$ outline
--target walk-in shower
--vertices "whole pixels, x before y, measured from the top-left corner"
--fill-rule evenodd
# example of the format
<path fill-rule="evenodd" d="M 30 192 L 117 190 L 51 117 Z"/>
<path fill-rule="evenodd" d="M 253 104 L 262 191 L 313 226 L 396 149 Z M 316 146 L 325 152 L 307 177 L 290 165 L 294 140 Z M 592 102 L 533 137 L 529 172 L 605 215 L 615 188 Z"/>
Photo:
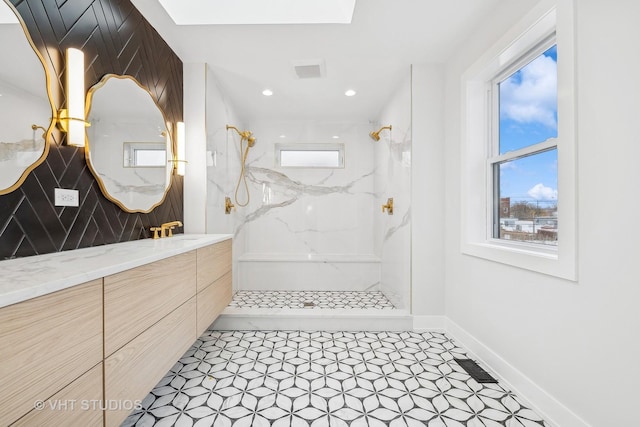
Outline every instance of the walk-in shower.
<path fill-rule="evenodd" d="M 297 118 L 251 117 L 244 111 L 235 109 L 217 84 L 213 69 L 207 73 L 206 115 L 208 163 L 207 172 L 207 233 L 233 233 L 233 282 L 235 297 L 213 327 L 218 329 L 395 330 L 411 328 L 410 226 L 411 192 L 410 82 L 396 93 L 397 99 L 387 105 L 377 120 L 330 120 L 319 117 L 307 120 Z M 279 161 L 278 149 L 284 146 L 301 151 L 339 150 L 342 161 L 330 164 L 315 162 L 284 164 Z M 393 215 L 388 200 L 393 197 Z"/>

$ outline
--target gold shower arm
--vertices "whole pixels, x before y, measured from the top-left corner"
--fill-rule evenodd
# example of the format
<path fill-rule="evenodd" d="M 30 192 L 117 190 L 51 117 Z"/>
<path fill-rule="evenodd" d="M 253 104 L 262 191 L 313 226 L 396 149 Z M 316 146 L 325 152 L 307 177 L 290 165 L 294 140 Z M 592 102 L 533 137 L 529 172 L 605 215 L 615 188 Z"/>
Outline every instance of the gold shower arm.
<path fill-rule="evenodd" d="M 377 131 L 373 131 L 369 134 L 375 141 L 379 141 L 380 137 L 379 135 L 382 131 L 387 129 L 391 131 L 392 129 L 392 125 L 387 125 L 389 126 L 384 126 Z"/>
<path fill-rule="evenodd" d="M 237 127 L 229 125 L 225 125 L 227 130 L 232 129 L 236 131 L 241 137 L 242 139 L 246 139 L 247 140 L 251 137 L 252 133 L 252 132 L 247 130 L 245 131 L 240 131 Z"/>

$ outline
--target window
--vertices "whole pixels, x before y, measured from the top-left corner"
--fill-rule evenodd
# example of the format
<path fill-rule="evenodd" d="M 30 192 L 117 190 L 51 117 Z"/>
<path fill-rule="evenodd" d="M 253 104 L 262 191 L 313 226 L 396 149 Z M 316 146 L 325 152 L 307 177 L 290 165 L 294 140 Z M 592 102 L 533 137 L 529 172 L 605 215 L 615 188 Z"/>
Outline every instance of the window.
<path fill-rule="evenodd" d="M 557 219 L 558 192 L 557 187 L 557 141 L 558 131 L 557 96 L 557 47 L 554 36 L 527 53 L 492 82 L 493 113 L 492 146 L 489 161 L 491 176 L 490 182 L 493 202 L 492 238 L 540 244 L 556 245 L 558 232 Z M 514 219 L 518 225 L 517 231 L 505 226 L 505 219 Z M 541 218 L 549 218 L 543 227 L 538 225 Z"/>
<path fill-rule="evenodd" d="M 129 142 L 124 142 L 124 167 L 158 167 L 167 168 L 167 152 L 165 143 Z"/>
<path fill-rule="evenodd" d="M 276 159 L 278 166 L 285 167 L 327 168 L 340 168 L 344 167 L 344 144 L 326 144 L 276 144 Z"/>
<path fill-rule="evenodd" d="M 575 143 L 573 7 L 571 3 L 542 0 L 463 73 L 463 113 L 461 117 L 463 163 L 461 169 L 461 250 L 465 254 L 576 281 L 576 190 Z"/>

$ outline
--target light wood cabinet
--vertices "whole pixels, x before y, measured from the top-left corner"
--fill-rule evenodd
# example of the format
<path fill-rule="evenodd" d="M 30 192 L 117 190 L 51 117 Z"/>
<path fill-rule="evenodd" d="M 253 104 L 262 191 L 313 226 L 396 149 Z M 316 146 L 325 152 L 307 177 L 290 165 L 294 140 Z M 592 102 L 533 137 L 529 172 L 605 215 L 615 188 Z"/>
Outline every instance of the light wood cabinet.
<path fill-rule="evenodd" d="M 0 392 L 0 425 L 9 425 L 33 409 L 36 401 L 45 401 L 103 360 L 102 302 L 103 296 L 102 279 L 87 283 L 5 307 L 0 309 Z"/>
<path fill-rule="evenodd" d="M 195 325 L 195 296 L 189 300 L 133 340 L 105 359 L 105 401 L 142 400 L 148 393 L 164 376 L 175 363 L 196 340 Z M 118 426 L 123 422 L 131 411 L 114 409 L 105 411 L 105 426 Z"/>
<path fill-rule="evenodd" d="M 197 292 L 199 292 L 231 270 L 232 262 L 232 240 L 226 240 L 215 244 L 197 249 Z"/>
<path fill-rule="evenodd" d="M 130 341 L 193 296 L 196 291 L 196 251 L 192 251 L 112 275 L 104 278 L 104 323 L 105 338 L 104 342 L 105 356 L 109 356 L 125 344 Z"/>
<path fill-rule="evenodd" d="M 232 279 L 231 270 L 213 283 L 197 294 L 197 335 L 199 336 L 207 330 L 207 329 L 230 302 L 232 298 Z"/>
<path fill-rule="evenodd" d="M 231 239 L 219 243 L 174 256 L 50 294 L 1 308 L 0 309 L 0 425 L 54 425 L 117 426 L 130 414 L 132 403 L 143 399 L 215 319 L 230 301 L 232 296 L 231 269 Z M 44 401 L 44 409 L 34 410 L 34 403 Z"/>
<path fill-rule="evenodd" d="M 232 297 L 232 241 L 228 240 L 206 247 L 197 249 L 197 333 L 199 337 L 205 331 L 231 301 Z"/>
<path fill-rule="evenodd" d="M 103 366 L 101 362 L 43 403 L 43 408 L 34 409 L 11 426 L 29 427 L 38 426 L 70 426 L 103 427 Z"/>

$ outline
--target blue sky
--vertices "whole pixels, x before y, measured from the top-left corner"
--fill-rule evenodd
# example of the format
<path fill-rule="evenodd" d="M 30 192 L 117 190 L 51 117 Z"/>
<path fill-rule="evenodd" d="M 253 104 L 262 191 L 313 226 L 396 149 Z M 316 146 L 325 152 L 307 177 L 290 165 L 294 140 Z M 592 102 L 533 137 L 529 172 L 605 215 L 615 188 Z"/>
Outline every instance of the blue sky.
<path fill-rule="evenodd" d="M 557 137 L 557 48 L 553 46 L 500 84 L 500 154 Z M 500 173 L 501 197 L 510 197 L 517 200 L 527 200 L 533 202 L 557 200 L 557 149 L 503 164 Z"/>

